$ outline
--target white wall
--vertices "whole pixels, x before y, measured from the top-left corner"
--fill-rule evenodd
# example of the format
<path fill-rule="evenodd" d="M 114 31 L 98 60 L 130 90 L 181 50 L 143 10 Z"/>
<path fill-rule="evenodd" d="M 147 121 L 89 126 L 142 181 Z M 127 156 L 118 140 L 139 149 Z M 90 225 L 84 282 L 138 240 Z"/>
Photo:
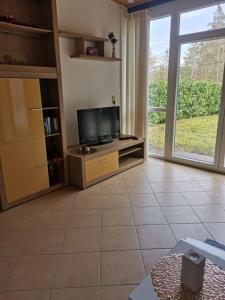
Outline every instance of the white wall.
<path fill-rule="evenodd" d="M 65 110 L 65 116 L 67 132 L 67 139 L 68 145 L 72 145 L 78 142 L 78 133 L 76 115 L 76 109 L 91 108 L 112 105 L 112 95 L 116 96 L 118 106 L 120 99 L 120 62 L 113 63 L 94 61 L 88 61 L 76 59 L 71 59 L 69 55 L 73 54 L 74 46 L 73 40 L 60 38 L 61 65 L 62 69 L 63 90 Z M 107 37 L 108 31 L 113 31 L 116 36 L 120 39 L 120 20 L 121 10 L 119 6 L 110 0 L 57 0 L 57 5 L 59 29 L 103 37 Z M 107 56 L 111 56 L 112 52 L 112 47 L 110 43 L 106 43 L 105 51 Z M 117 48 L 117 56 L 120 57 L 120 48 L 118 43 Z"/>

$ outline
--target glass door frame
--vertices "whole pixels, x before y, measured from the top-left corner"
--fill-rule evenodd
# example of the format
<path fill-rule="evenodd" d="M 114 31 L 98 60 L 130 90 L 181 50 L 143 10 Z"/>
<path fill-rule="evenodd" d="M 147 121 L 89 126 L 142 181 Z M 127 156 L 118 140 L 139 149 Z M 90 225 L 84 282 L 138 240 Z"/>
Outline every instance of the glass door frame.
<path fill-rule="evenodd" d="M 221 150 L 219 151 L 221 152 L 217 153 L 218 165 L 218 170 L 223 173 L 225 173 L 225 64 L 224 67 L 223 86 L 222 92 L 221 109 L 221 120 L 218 121 L 222 123 L 218 124 L 221 126 L 218 131 L 218 132 L 217 142 L 219 143 L 220 140 L 220 144 L 218 144 L 218 148 Z"/>
<path fill-rule="evenodd" d="M 169 66 L 168 87 L 167 116 L 165 140 L 165 150 L 164 159 L 197 167 L 218 171 L 225 172 L 224 160 L 225 154 L 225 131 L 225 120 L 224 122 L 225 114 L 225 73 L 223 79 L 223 88 L 220 108 L 216 144 L 214 164 L 211 164 L 199 161 L 179 157 L 174 154 L 175 129 L 176 111 L 177 92 L 179 76 L 178 76 L 180 57 L 181 45 L 187 43 L 203 41 L 213 39 L 225 38 L 225 28 L 183 35 L 179 35 L 180 19 L 180 15 L 184 10 L 175 10 L 171 15 L 171 26 L 170 47 Z"/>
<path fill-rule="evenodd" d="M 171 40 L 171 54 L 169 62 L 169 71 L 168 94 L 168 115 L 166 127 L 166 139 L 165 158 L 174 161 L 189 164 L 193 166 L 205 168 L 214 170 L 218 170 L 220 165 L 221 172 L 221 160 L 223 155 L 221 155 L 221 146 L 222 142 L 221 139 L 223 130 L 224 120 L 225 101 L 224 92 L 222 93 L 219 116 L 215 152 L 215 159 L 213 164 L 205 162 L 197 161 L 193 159 L 186 159 L 175 155 L 174 152 L 175 130 L 176 126 L 176 110 L 177 92 L 179 76 L 178 77 L 179 68 L 181 45 L 184 44 L 214 39 L 225 38 L 225 29 L 220 29 L 183 35 L 179 35 L 179 27 L 180 13 L 182 12 L 178 12 L 172 17 Z M 223 91 L 224 89 L 225 80 L 223 75 Z"/>

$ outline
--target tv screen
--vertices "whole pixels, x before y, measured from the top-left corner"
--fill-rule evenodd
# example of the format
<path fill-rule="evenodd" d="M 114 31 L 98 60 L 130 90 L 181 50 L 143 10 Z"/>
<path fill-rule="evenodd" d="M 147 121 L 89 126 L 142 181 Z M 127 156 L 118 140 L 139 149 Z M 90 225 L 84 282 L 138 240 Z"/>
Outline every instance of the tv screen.
<path fill-rule="evenodd" d="M 112 139 L 114 138 L 118 138 L 120 133 L 120 111 L 118 105 L 113 107 L 97 108 L 93 109 L 79 110 L 77 112 L 78 120 L 78 124 L 80 144 L 95 145 L 99 144 L 106 138 Z"/>

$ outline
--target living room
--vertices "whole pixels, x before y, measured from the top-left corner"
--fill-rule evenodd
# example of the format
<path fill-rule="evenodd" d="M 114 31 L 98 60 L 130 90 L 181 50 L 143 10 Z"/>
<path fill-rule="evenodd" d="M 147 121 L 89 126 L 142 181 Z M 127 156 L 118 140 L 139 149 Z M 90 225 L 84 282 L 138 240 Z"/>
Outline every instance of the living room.
<path fill-rule="evenodd" d="M 225 2 L 217 0 L 54 0 L 0 0 L 0 204 L 0 300 L 24 299 L 47 300 L 92 300 L 203 299 L 225 299 L 225 138 L 225 77 L 224 66 L 225 36 Z"/>

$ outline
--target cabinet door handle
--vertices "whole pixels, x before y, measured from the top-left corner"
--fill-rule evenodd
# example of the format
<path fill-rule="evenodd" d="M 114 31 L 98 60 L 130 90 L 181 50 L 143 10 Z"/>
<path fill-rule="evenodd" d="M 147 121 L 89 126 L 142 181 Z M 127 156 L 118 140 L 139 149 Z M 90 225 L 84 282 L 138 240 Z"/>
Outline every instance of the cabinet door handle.
<path fill-rule="evenodd" d="M 108 162 L 109 160 L 106 159 L 106 160 L 99 161 L 100 164 L 104 164 Z"/>
<path fill-rule="evenodd" d="M 30 108 L 30 111 L 33 112 L 38 111 L 42 111 L 42 108 Z"/>
<path fill-rule="evenodd" d="M 38 165 L 36 165 L 36 168 L 42 168 L 48 165 L 48 162 L 44 162 Z"/>

